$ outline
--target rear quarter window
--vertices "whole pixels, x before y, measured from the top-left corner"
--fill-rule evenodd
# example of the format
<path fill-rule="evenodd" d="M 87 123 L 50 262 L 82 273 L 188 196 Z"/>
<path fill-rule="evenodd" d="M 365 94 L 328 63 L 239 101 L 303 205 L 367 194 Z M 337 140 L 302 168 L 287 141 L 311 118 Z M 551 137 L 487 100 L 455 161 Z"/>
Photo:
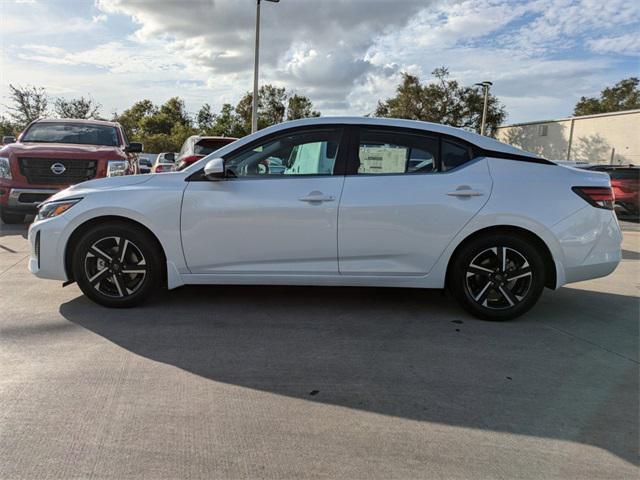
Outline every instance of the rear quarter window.
<path fill-rule="evenodd" d="M 473 157 L 473 153 L 471 147 L 461 143 L 450 140 L 443 139 L 442 142 L 441 152 L 442 164 L 442 171 L 446 171 L 451 170 L 470 161 Z"/>

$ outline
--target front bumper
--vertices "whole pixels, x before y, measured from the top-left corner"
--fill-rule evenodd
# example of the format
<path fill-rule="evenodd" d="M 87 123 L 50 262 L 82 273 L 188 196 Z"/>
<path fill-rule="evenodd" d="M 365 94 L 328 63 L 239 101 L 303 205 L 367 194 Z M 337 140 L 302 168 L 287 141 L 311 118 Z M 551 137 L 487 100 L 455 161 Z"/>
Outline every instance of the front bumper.
<path fill-rule="evenodd" d="M 37 222 L 32 223 L 28 232 L 28 239 L 30 247 L 30 255 L 28 264 L 28 268 L 30 272 L 40 278 L 67 281 L 68 278 L 64 263 L 66 240 L 63 236 L 64 228 L 68 223 L 62 214 L 61 216 Z"/>
<path fill-rule="evenodd" d="M 59 191 L 59 189 L 42 189 L 20 188 L 10 188 L 6 200 L 1 206 L 4 211 L 29 214 L 36 214 L 38 205 Z"/>

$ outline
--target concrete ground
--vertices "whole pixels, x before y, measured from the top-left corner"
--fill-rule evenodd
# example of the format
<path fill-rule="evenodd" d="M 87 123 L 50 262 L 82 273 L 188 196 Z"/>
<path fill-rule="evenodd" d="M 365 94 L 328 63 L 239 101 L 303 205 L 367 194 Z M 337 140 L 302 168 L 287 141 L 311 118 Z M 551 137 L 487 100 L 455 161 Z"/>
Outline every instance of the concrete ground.
<path fill-rule="evenodd" d="M 622 264 L 612 276 L 546 292 L 534 311 L 511 323 L 475 321 L 442 292 L 386 289 L 256 287 L 185 287 L 162 295 L 143 308 L 110 311 L 86 300 L 75 285 L 62 289 L 60 283 L 35 279 L 26 270 L 27 245 L 24 228 L 2 226 L 0 237 L 0 478 L 114 478 L 188 479 L 233 478 L 480 478 L 503 479 L 532 478 L 638 478 L 640 231 L 632 225 L 626 230 Z"/>

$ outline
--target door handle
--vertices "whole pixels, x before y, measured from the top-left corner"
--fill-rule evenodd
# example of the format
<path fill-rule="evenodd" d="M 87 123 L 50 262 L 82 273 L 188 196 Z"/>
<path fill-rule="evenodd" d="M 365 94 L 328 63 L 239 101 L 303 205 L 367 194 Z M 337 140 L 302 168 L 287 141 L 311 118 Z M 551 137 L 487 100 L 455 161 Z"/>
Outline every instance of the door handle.
<path fill-rule="evenodd" d="M 485 194 L 480 191 L 474 190 L 468 186 L 460 186 L 454 191 L 446 193 L 450 196 L 461 197 L 468 197 L 481 196 Z"/>
<path fill-rule="evenodd" d="M 328 195 L 324 195 L 322 192 L 314 191 L 309 194 L 298 199 L 300 201 L 312 203 L 319 202 L 323 202 L 334 201 L 336 197 Z"/>

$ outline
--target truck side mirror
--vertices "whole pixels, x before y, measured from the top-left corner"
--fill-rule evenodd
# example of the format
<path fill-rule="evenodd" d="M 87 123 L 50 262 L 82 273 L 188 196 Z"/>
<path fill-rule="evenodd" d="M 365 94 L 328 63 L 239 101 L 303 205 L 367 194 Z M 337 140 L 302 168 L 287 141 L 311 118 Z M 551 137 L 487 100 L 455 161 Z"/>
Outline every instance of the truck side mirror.
<path fill-rule="evenodd" d="M 130 142 L 128 146 L 126 147 L 125 148 L 125 152 L 130 153 L 139 153 L 143 151 L 143 144 L 138 142 Z"/>
<path fill-rule="evenodd" d="M 3 136 L 2 139 L 2 144 L 4 145 L 17 142 L 16 141 L 16 137 L 14 136 Z"/>

